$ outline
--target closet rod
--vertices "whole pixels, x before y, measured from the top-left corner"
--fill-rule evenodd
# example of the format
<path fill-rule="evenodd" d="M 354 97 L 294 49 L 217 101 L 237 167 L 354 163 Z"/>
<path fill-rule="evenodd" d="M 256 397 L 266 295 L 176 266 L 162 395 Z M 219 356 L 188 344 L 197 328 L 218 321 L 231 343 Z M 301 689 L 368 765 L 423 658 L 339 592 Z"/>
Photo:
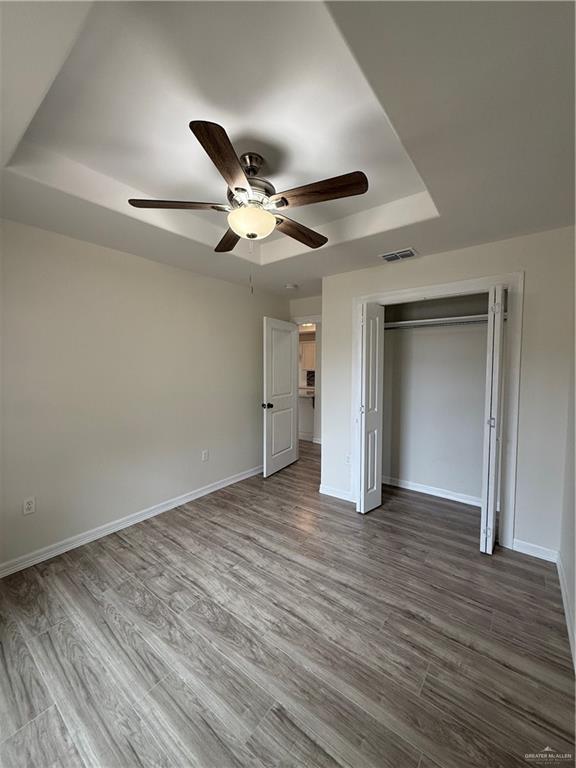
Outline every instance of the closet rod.
<path fill-rule="evenodd" d="M 487 322 L 488 314 L 476 314 L 478 315 L 457 316 L 453 317 L 437 318 L 389 322 L 385 322 L 384 329 L 396 329 L 426 326 L 475 324 Z M 505 314 L 504 319 L 507 319 Z"/>

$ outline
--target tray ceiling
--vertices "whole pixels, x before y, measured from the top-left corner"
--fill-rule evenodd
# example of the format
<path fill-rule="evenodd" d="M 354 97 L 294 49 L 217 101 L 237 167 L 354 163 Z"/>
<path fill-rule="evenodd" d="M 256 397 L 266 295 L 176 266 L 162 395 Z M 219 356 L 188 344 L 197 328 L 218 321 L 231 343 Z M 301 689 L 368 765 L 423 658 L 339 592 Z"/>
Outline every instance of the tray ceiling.
<path fill-rule="evenodd" d="M 9 105 L 23 124 L 27 107 L 31 119 L 3 173 L 5 216 L 220 277 L 242 281 L 252 269 L 256 284 L 278 291 L 286 281 L 301 283 L 303 293 L 318 292 L 321 276 L 376 263 L 380 252 L 411 245 L 423 253 L 570 223 L 570 89 L 573 65 L 568 3 L 546 11 L 534 3 L 489 4 L 368 3 L 132 2 L 98 3 L 14 3 L 3 18 L 6 41 L 18 33 L 27 46 L 8 45 Z M 235 254 L 213 254 L 212 249 L 225 229 L 225 219 L 210 213 L 135 211 L 125 201 L 129 195 L 223 201 L 226 187 L 187 127 L 191 119 L 213 120 L 224 125 L 239 153 L 251 149 L 261 152 L 268 161 L 267 175 L 278 190 L 358 169 L 367 172 L 371 188 L 365 196 L 299 208 L 297 219 L 329 236 L 330 243 L 316 253 L 278 235 L 251 249 L 244 242 Z M 549 114 L 546 123 L 534 106 L 540 97 Z M 23 62 L 38 57 L 36 70 L 29 63 L 22 83 Z M 526 170 L 522 182 L 516 177 L 522 159 Z M 535 186 L 525 189 L 531 170 Z"/>

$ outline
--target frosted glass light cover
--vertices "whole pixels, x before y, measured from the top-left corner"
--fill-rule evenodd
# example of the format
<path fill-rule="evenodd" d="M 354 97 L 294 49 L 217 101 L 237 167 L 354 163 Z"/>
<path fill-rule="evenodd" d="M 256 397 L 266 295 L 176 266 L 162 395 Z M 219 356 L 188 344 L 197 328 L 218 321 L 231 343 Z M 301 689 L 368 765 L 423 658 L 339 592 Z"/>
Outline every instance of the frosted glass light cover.
<path fill-rule="evenodd" d="M 270 235 L 274 230 L 276 226 L 276 217 L 271 213 L 261 208 L 252 206 L 246 206 L 237 208 L 231 211 L 228 216 L 228 223 L 230 228 L 240 237 L 248 239 L 262 239 Z"/>

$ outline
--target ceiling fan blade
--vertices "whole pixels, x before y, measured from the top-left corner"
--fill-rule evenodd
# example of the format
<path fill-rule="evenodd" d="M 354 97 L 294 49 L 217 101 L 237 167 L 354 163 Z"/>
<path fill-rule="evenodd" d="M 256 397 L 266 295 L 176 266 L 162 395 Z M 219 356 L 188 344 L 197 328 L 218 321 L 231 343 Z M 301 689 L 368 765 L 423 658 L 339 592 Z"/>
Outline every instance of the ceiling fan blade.
<path fill-rule="evenodd" d="M 232 251 L 238 242 L 240 238 L 233 230 L 229 228 L 221 239 L 217 245 L 214 250 L 217 252 L 227 252 Z"/>
<path fill-rule="evenodd" d="M 328 238 L 298 222 L 292 220 L 284 216 L 280 216 L 276 215 L 277 221 L 277 229 L 284 234 L 293 238 L 311 248 L 317 248 L 328 242 Z"/>
<path fill-rule="evenodd" d="M 294 207 L 362 194 L 368 190 L 368 180 L 365 174 L 360 171 L 354 172 L 316 182 L 275 194 L 269 199 L 274 203 L 281 203 L 281 207 Z"/>
<path fill-rule="evenodd" d="M 169 200 L 138 199 L 128 199 L 130 205 L 137 208 L 156 209 L 177 209 L 204 210 L 229 211 L 228 206 L 216 203 L 206 202 L 179 201 Z"/>
<path fill-rule="evenodd" d="M 226 132 L 223 127 L 215 123 L 203 121 L 192 121 L 189 125 L 191 130 L 216 167 L 225 180 L 232 192 L 244 189 L 249 195 L 251 191 L 250 185 L 234 149 Z"/>

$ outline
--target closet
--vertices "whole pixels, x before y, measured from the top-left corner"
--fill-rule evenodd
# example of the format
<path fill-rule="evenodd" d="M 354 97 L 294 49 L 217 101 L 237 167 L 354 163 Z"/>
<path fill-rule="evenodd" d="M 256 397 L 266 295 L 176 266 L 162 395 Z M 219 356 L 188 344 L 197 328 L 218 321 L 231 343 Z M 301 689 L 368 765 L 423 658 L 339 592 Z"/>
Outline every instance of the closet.
<path fill-rule="evenodd" d="M 360 483 L 356 510 L 365 513 L 381 505 L 383 484 L 387 483 L 479 506 L 480 510 L 480 551 L 491 554 L 495 545 L 500 505 L 500 473 L 502 462 L 502 417 L 507 291 L 505 285 L 492 285 L 486 292 L 471 294 L 459 293 L 405 302 L 372 300 L 360 304 L 359 393 L 359 467 Z"/>
<path fill-rule="evenodd" d="M 384 356 L 383 393 L 382 479 L 385 483 L 479 506 L 481 499 L 486 367 L 488 293 L 386 306 L 384 314 L 385 341 L 382 352 Z"/>

